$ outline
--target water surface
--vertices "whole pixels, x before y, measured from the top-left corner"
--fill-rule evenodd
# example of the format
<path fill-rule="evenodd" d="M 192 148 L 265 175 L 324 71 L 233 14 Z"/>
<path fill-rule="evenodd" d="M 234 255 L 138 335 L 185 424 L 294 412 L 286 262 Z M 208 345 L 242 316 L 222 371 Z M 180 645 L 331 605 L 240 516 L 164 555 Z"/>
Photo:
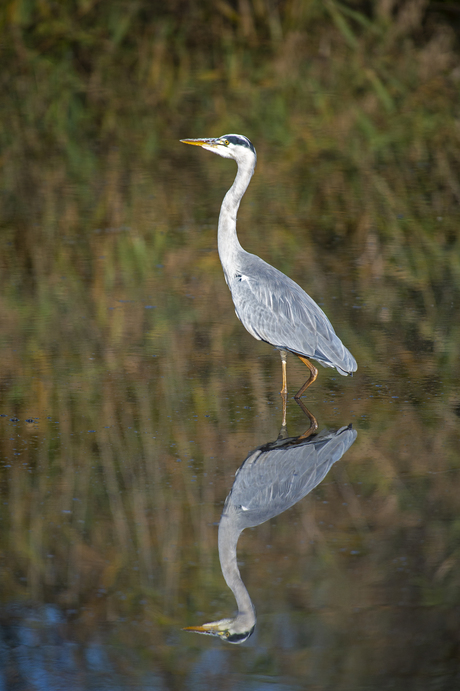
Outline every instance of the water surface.
<path fill-rule="evenodd" d="M 132 205 L 129 223 L 106 223 L 94 228 L 77 205 L 72 221 L 79 233 L 67 232 L 65 219 L 48 221 L 31 213 L 3 239 L 0 349 L 0 524 L 0 687 L 21 688 L 257 689 L 453 689 L 459 682 L 459 449 L 460 415 L 458 348 L 453 337 L 459 306 L 455 300 L 423 303 L 372 245 L 372 234 L 361 244 L 338 237 L 335 244 L 315 236 L 314 218 L 305 225 L 286 207 L 287 223 L 264 207 L 267 193 L 255 179 L 239 215 L 241 243 L 295 278 L 319 302 L 358 361 L 359 371 L 350 379 L 324 368 L 304 399 L 323 435 L 351 425 L 357 439 L 311 492 L 288 510 L 244 531 L 238 543 L 238 566 L 258 616 L 253 636 L 239 646 L 182 631 L 183 627 L 235 615 L 235 601 L 222 576 L 217 547 L 218 523 L 236 472 L 251 451 L 277 439 L 282 421 L 281 370 L 278 352 L 248 336 L 236 318 L 217 258 L 215 228 L 220 200 L 233 172 L 224 164 L 204 186 L 209 169 L 185 157 L 185 172 L 167 178 L 168 200 L 161 198 L 163 180 L 151 171 L 140 171 L 136 204 L 128 193 L 116 203 Z M 287 435 L 296 438 L 308 429 L 309 419 L 290 397 L 287 408 Z M 306 378 L 306 368 L 292 356 L 287 364 L 291 397 Z M 66 190 L 63 196 L 71 209 L 74 191 Z M 289 185 L 279 172 L 281 190 Z"/>

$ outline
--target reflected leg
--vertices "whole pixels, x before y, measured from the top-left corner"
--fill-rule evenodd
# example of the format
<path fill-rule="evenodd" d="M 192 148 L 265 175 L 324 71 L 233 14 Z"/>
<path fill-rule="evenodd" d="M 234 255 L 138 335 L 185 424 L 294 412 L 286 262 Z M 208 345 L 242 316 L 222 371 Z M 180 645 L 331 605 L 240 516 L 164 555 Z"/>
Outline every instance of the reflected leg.
<path fill-rule="evenodd" d="M 301 400 L 296 399 L 297 403 L 304 413 L 310 420 L 310 426 L 308 430 L 304 434 L 300 435 L 298 439 L 302 440 L 307 438 L 317 431 L 318 427 L 317 421 L 315 417 L 306 407 Z"/>
<path fill-rule="evenodd" d="M 301 396 L 310 385 L 313 384 L 316 379 L 318 374 L 318 370 L 310 363 L 308 359 L 302 356 L 298 355 L 299 359 L 307 366 L 310 371 L 310 376 L 308 380 L 304 384 L 295 395 L 294 398 L 297 399 Z"/>
<path fill-rule="evenodd" d="M 282 392 L 281 392 L 283 408 L 281 428 L 278 437 L 278 439 L 283 439 L 287 437 L 286 419 L 287 401 L 287 394 Z"/>
<path fill-rule="evenodd" d="M 282 389 L 280 393 L 283 395 L 287 395 L 288 391 L 287 386 L 287 373 L 286 375 L 287 367 L 287 351 L 283 350 L 279 350 L 280 353 L 282 365 L 282 374 L 283 382 Z"/>

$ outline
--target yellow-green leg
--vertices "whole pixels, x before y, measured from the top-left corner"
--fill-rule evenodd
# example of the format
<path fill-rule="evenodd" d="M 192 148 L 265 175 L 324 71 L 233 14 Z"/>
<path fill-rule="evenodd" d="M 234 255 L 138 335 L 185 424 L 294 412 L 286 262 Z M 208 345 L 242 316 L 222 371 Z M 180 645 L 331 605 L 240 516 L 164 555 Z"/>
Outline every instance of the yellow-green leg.
<path fill-rule="evenodd" d="M 318 370 L 310 363 L 308 359 L 302 356 L 298 355 L 299 359 L 307 366 L 310 371 L 310 376 L 309 378 L 294 396 L 295 399 L 299 399 L 308 387 L 313 384 L 316 379 L 318 375 Z"/>
<path fill-rule="evenodd" d="M 288 391 L 287 386 L 287 352 L 284 350 L 280 350 L 281 361 L 282 363 L 282 378 L 283 380 L 282 389 L 280 393 L 283 395 L 287 395 Z"/>

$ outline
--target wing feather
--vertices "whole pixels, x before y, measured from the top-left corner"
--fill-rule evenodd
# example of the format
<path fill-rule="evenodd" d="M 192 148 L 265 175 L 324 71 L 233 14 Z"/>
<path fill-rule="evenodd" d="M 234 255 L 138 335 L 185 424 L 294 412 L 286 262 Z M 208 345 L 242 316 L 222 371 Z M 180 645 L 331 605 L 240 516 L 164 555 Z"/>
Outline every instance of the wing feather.
<path fill-rule="evenodd" d="M 265 341 L 278 348 L 283 349 L 315 359 L 326 367 L 335 367 L 344 374 L 357 370 L 356 361 L 337 336 L 327 316 L 308 294 L 288 277 L 256 256 L 245 253 L 244 261 L 234 275 L 226 277 L 234 302 L 236 314 L 249 333 L 259 340 Z"/>

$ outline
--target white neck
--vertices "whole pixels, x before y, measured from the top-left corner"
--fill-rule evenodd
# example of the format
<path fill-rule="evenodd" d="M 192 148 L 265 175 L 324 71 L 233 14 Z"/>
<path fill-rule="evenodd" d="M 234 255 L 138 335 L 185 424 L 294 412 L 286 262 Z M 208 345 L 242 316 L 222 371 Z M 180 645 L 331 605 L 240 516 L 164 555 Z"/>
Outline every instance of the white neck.
<path fill-rule="evenodd" d="M 224 272 L 227 276 L 237 264 L 238 255 L 244 251 L 240 244 L 237 236 L 236 227 L 237 212 L 242 198 L 248 186 L 255 169 L 256 157 L 252 156 L 251 158 L 245 158 L 242 162 L 238 162 L 238 170 L 233 184 L 226 194 L 222 203 L 219 217 L 218 228 L 218 251 Z"/>

